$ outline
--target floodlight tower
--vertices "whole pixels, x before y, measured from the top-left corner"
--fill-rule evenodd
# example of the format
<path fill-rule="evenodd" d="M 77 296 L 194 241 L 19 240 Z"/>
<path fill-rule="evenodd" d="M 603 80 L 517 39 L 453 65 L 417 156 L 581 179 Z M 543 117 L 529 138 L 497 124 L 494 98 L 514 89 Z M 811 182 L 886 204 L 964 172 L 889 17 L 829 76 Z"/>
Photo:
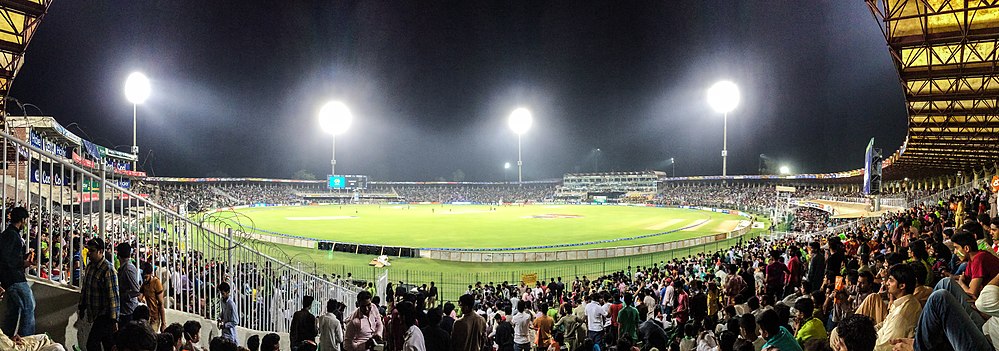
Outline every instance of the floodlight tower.
<path fill-rule="evenodd" d="M 522 158 L 521 143 L 522 135 L 528 131 L 532 125 L 533 119 L 531 112 L 525 108 L 520 107 L 514 110 L 511 114 L 508 121 L 509 126 L 514 133 L 518 135 L 518 160 L 517 164 L 518 168 L 518 184 L 522 184 Z"/>
<path fill-rule="evenodd" d="M 740 99 L 740 93 L 738 87 L 730 81 L 724 80 L 716 83 L 709 88 L 707 94 L 707 98 L 710 105 L 716 112 L 724 114 L 723 147 L 722 153 L 723 163 L 723 171 L 722 176 L 727 176 L 727 119 L 728 113 L 738 106 Z"/>
<path fill-rule="evenodd" d="M 336 162 L 335 155 L 336 147 L 335 149 L 336 135 L 344 133 L 350 126 L 353 117 L 348 107 L 343 103 L 339 101 L 331 101 L 322 106 L 319 112 L 319 123 L 321 128 L 327 133 L 332 135 L 333 139 L 331 166 L 331 175 L 336 175 L 335 168 Z"/>
<path fill-rule="evenodd" d="M 143 73 L 137 72 L 133 72 L 127 77 L 124 88 L 124 92 L 128 101 L 133 104 L 133 140 L 131 152 L 138 160 L 137 132 L 137 105 L 145 102 L 148 98 L 151 92 L 151 86 L 149 80 Z M 136 171 L 136 161 L 132 161 L 132 171 Z"/>

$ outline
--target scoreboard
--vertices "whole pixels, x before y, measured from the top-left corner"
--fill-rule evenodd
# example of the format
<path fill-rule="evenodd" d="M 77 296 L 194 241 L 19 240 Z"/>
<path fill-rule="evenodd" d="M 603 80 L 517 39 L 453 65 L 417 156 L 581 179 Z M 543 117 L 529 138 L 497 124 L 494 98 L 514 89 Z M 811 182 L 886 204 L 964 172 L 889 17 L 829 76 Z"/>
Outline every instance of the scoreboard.
<path fill-rule="evenodd" d="M 363 175 L 328 175 L 328 188 L 331 189 L 356 190 L 367 190 L 368 177 Z"/>

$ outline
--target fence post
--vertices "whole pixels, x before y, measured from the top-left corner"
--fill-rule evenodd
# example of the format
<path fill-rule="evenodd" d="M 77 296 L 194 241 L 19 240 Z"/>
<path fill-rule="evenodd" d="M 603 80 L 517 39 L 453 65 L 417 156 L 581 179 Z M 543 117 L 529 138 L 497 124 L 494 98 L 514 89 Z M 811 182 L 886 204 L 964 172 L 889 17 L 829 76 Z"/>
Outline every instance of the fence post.
<path fill-rule="evenodd" d="M 101 180 L 99 194 L 99 204 L 100 214 L 98 217 L 99 231 L 99 235 L 101 239 L 106 241 L 106 227 L 105 220 L 106 206 L 105 201 L 106 187 L 107 179 L 106 181 L 105 168 L 106 166 L 102 159 L 100 167 L 100 176 Z M 30 204 L 30 192 L 28 199 L 26 202 Z M 81 212 L 82 210 L 82 204 L 81 206 Z"/>

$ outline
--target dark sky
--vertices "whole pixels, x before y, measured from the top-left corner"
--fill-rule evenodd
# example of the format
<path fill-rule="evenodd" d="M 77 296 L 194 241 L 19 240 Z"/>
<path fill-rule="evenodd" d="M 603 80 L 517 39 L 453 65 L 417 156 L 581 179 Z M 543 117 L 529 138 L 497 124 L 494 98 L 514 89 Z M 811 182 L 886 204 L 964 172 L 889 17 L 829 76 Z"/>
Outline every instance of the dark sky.
<path fill-rule="evenodd" d="M 593 148 L 601 148 L 600 170 L 669 169 L 667 159 L 676 158 L 678 175 L 721 174 L 722 118 L 706 104 L 705 91 L 716 80 L 729 79 L 740 85 L 744 102 L 729 115 L 729 174 L 754 174 L 761 152 L 799 172 L 824 172 L 861 168 L 866 140 L 874 136 L 887 155 L 898 148 L 905 135 L 904 97 L 878 25 L 862 1 L 623 1 L 432 1 L 55 1 L 32 42 L 10 95 L 38 106 L 65 126 L 75 122 L 97 143 L 111 147 L 131 143 L 131 107 L 121 91 L 125 78 L 133 69 L 145 72 L 153 82 L 153 96 L 139 108 L 139 143 L 145 170 L 159 176 L 241 176 L 288 177 L 301 168 L 322 176 L 329 172 L 331 138 L 318 128 L 317 112 L 330 99 L 342 100 L 354 111 L 354 124 L 337 141 L 338 173 L 370 175 L 373 180 L 432 180 L 462 169 L 468 180 L 515 179 L 515 168 L 504 173 L 503 162 L 516 163 L 516 137 L 506 125 L 508 114 L 519 105 L 532 109 L 536 123 L 523 139 L 525 180 L 560 177 L 565 172 L 594 170 Z"/>

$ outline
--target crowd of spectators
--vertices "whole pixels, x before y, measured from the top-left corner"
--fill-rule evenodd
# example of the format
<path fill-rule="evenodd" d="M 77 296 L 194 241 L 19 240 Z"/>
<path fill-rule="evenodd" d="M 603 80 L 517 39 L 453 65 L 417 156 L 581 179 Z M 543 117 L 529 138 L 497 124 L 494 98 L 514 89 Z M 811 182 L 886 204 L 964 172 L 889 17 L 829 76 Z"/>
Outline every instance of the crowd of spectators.
<path fill-rule="evenodd" d="M 795 210 L 791 228 L 793 232 L 807 232 L 805 233 L 817 232 L 825 230 L 830 223 L 829 213 L 818 209 L 803 207 L 795 209 Z"/>
<path fill-rule="evenodd" d="M 988 192 L 978 189 L 930 205 L 915 207 L 852 226 L 834 235 L 804 235 L 756 238 L 724 250 L 665 261 L 645 267 L 631 267 L 603 277 L 576 277 L 564 283 L 559 276 L 531 284 L 503 282 L 473 283 L 462 298 L 470 307 L 458 313 L 450 303 L 441 304 L 433 284 L 408 291 L 389 292 L 388 304 L 381 305 L 387 350 L 400 350 L 416 341 L 423 344 L 416 349 L 436 350 L 454 320 L 472 312 L 486 322 L 482 329 L 486 350 L 594 350 L 610 348 L 620 350 L 804 350 L 992 350 L 999 337 L 999 219 Z M 421 338 L 412 338 L 412 325 L 420 326 Z"/>
<path fill-rule="evenodd" d="M 392 186 L 396 193 L 406 201 L 413 202 L 439 202 L 443 203 L 464 202 L 471 202 L 495 204 L 500 202 L 515 203 L 541 202 L 553 198 L 556 190 L 553 184 L 525 184 L 520 186 L 516 185 L 430 185 L 408 186 Z"/>
<path fill-rule="evenodd" d="M 150 193 L 156 194 L 154 201 L 175 210 L 182 208 L 187 212 L 199 212 L 208 210 L 260 203 L 277 204 L 287 204 L 299 202 L 301 197 L 297 195 L 299 190 L 290 185 L 276 184 L 234 184 L 223 186 L 218 186 L 207 184 L 165 184 L 158 187 L 158 189 L 152 188 Z"/>
<path fill-rule="evenodd" d="M 731 185 L 691 185 L 667 186 L 657 194 L 654 201 L 659 204 L 671 206 L 707 206 L 742 210 L 768 214 L 779 205 L 784 206 L 786 202 L 781 204 L 774 186 L 752 185 Z"/>
<path fill-rule="evenodd" d="M 369 298 L 374 291 L 363 290 L 351 314 L 342 303 L 327 300 L 329 316 L 303 321 L 300 312 L 287 317 L 276 311 L 290 311 L 288 303 L 303 295 L 319 296 L 321 287 L 300 285 L 288 271 L 265 265 L 233 264 L 175 241 L 187 234 L 177 227 L 144 228 L 164 234 L 161 244 L 133 247 L 136 229 L 123 219 L 109 216 L 107 242 L 94 237 L 93 219 L 64 219 L 29 205 L 6 203 L 11 224 L 0 238 L 0 281 L 8 306 L 2 329 L 11 340 L 31 340 L 40 347 L 62 347 L 33 330 L 33 298 L 22 285 L 24 272 L 81 287 L 81 317 L 99 328 L 90 328 L 104 348 L 157 349 L 127 343 L 163 339 L 163 345 L 199 345 L 193 336 L 166 337 L 171 326 L 163 317 L 165 307 L 202 312 L 206 318 L 222 321 L 218 327 L 229 341 L 224 347 L 236 347 L 235 327 L 250 316 L 240 315 L 237 305 L 253 305 L 255 310 L 275 311 L 252 316 L 262 329 L 291 331 L 294 350 L 305 350 L 325 342 L 329 349 L 366 350 L 371 343 L 384 343 L 385 350 L 450 350 L 460 343 L 465 350 L 598 350 L 602 349 L 713 350 L 759 350 L 771 347 L 781 350 L 930 350 L 948 346 L 956 350 L 994 349 L 992 338 L 999 335 L 999 271 L 999 219 L 988 191 L 975 190 L 857 224 L 830 236 L 802 235 L 748 240 L 725 250 L 634 267 L 601 277 L 546 278 L 531 285 L 520 282 L 473 283 L 456 307 L 440 298 L 432 284 L 414 291 L 387 289 L 385 302 Z M 706 186 L 667 188 L 657 200 L 670 205 L 710 205 L 722 207 L 766 207 L 774 196 L 764 187 Z M 509 196 L 543 194 L 548 189 L 509 190 Z M 341 336 L 324 339 L 321 330 L 340 330 Z M 314 324 L 317 333 L 300 334 Z M 234 281 L 263 284 L 229 285 Z"/>

